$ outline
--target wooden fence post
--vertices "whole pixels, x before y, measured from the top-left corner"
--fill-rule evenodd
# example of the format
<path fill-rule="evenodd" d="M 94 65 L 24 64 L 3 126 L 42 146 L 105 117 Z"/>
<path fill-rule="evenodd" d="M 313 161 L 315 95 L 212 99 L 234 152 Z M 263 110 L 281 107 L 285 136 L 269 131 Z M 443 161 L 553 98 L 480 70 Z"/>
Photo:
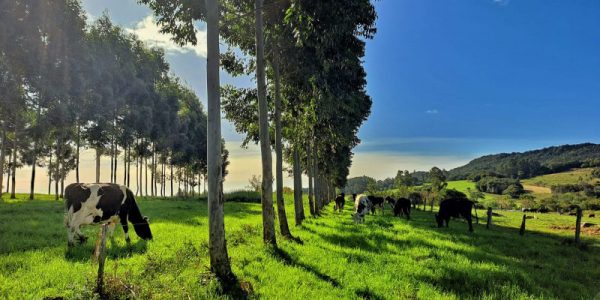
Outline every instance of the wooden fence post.
<path fill-rule="evenodd" d="M 99 248 L 96 253 L 98 258 L 99 265 L 98 270 L 97 285 L 96 290 L 98 294 L 102 296 L 103 294 L 103 282 L 104 266 L 106 255 L 105 251 L 106 239 L 106 235 L 108 223 L 107 224 L 103 224 L 102 227 L 101 239 Z"/>
<path fill-rule="evenodd" d="M 579 244 L 580 242 L 581 221 L 582 217 L 582 210 L 579 206 L 577 209 L 576 222 L 575 241 L 576 244 Z"/>
<path fill-rule="evenodd" d="M 487 212 L 487 220 L 486 229 L 490 229 L 492 222 L 492 208 L 490 207 L 488 207 Z"/>
<path fill-rule="evenodd" d="M 521 225 L 519 233 L 522 237 L 523 236 L 525 232 L 526 220 L 526 214 L 523 215 L 523 216 Z"/>

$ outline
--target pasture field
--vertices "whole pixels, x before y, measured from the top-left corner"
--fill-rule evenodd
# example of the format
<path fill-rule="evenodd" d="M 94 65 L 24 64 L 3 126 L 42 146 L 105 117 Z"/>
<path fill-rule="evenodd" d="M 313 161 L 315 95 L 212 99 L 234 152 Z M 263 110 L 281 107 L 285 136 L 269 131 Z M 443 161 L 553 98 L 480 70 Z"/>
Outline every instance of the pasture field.
<path fill-rule="evenodd" d="M 384 214 L 368 215 L 364 224 L 356 225 L 351 220 L 352 205 L 349 200 L 343 213 L 333 213 L 331 204 L 324 208 L 323 215 L 315 219 L 309 216 L 301 227 L 293 227 L 293 208 L 289 194 L 287 211 L 296 240 L 286 240 L 278 236 L 279 249 L 263 246 L 262 237 L 260 204 L 240 203 L 226 203 L 226 231 L 232 267 L 249 298 L 284 299 L 587 299 L 600 298 L 600 237 L 588 232 L 583 233 L 584 248 L 563 243 L 574 235 L 568 226 L 574 226 L 574 217 L 538 213 L 535 219 L 527 220 L 527 233 L 523 236 L 517 235 L 522 213 L 500 211 L 491 230 L 476 224 L 474 233 L 470 234 L 465 223 L 457 220 L 450 222 L 450 228 L 436 229 L 432 212 L 413 211 L 411 221 L 392 217 L 388 208 Z M 145 243 L 132 234 L 132 249 L 127 249 L 120 228 L 115 231 L 114 241 L 107 241 L 106 287 L 115 298 L 162 299 L 209 299 L 230 297 L 220 293 L 218 284 L 208 271 L 206 202 L 202 200 L 179 200 L 139 199 L 142 213 L 149 216 L 155 240 Z M 46 200 L 4 200 L 0 205 L 0 299 L 42 299 L 46 297 L 62 297 L 68 299 L 91 299 L 97 266 L 91 258 L 98 227 L 87 227 L 84 232 L 91 238 L 86 244 L 67 251 L 62 202 Z M 595 222 L 585 217 L 583 222 Z"/>
<path fill-rule="evenodd" d="M 535 177 L 528 179 L 521 180 L 522 184 L 529 185 L 545 187 L 549 188 L 553 185 L 564 184 L 576 184 L 580 182 L 580 181 L 587 182 L 592 184 L 600 181 L 600 179 L 592 178 L 591 173 L 594 168 L 582 168 L 578 169 L 574 169 L 570 171 L 558 173 L 549 174 Z"/>
<path fill-rule="evenodd" d="M 454 189 L 458 191 L 462 192 L 469 196 L 468 190 L 470 189 L 474 191 L 477 191 L 475 183 L 469 180 L 459 180 L 457 181 L 448 181 L 447 184 L 447 188 L 450 189 Z M 501 197 L 503 196 L 501 195 L 492 194 L 488 193 L 484 193 L 484 200 L 495 200 Z"/>

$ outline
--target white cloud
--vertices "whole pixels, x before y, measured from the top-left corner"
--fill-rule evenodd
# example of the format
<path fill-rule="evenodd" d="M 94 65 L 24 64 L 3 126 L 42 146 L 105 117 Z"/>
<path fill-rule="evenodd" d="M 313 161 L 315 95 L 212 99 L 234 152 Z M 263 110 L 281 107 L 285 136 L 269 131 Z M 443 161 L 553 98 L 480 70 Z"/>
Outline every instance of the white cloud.
<path fill-rule="evenodd" d="M 429 109 L 431 110 L 426 110 L 425 113 L 428 114 L 437 114 L 440 112 L 436 109 Z"/>
<path fill-rule="evenodd" d="M 171 35 L 160 33 L 160 26 L 156 24 L 154 17 L 149 15 L 137 23 L 134 28 L 126 28 L 127 32 L 136 34 L 139 38 L 141 40 L 145 42 L 150 46 L 154 46 L 162 48 L 168 53 L 187 53 L 192 52 L 201 57 L 207 57 L 206 38 L 206 31 L 197 31 L 196 35 L 197 39 L 197 43 L 195 46 L 190 44 L 182 46 L 177 45 L 174 41 L 171 40 Z"/>

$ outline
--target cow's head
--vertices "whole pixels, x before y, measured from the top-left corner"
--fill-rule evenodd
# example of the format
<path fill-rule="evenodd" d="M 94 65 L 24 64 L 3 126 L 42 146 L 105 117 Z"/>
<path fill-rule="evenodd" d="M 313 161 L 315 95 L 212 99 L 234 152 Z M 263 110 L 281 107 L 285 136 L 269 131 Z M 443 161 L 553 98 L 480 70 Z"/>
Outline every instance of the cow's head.
<path fill-rule="evenodd" d="M 435 214 L 435 217 L 439 228 L 443 227 L 443 219 L 438 215 L 440 214 Z"/>
<path fill-rule="evenodd" d="M 135 223 L 134 224 L 133 226 L 136 233 L 139 237 L 145 240 L 152 240 L 153 237 L 149 226 L 149 218 L 144 216 L 143 221 Z"/>

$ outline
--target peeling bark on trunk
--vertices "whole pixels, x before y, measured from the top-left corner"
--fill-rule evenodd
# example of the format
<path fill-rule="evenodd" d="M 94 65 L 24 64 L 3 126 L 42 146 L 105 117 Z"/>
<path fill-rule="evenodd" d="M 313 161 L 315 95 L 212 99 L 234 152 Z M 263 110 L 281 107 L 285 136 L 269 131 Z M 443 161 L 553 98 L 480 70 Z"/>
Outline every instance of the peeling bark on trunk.
<path fill-rule="evenodd" d="M 96 177 L 95 182 L 98 183 L 100 182 L 100 166 L 101 150 L 98 148 L 96 148 L 96 155 L 95 159 L 96 165 Z"/>

